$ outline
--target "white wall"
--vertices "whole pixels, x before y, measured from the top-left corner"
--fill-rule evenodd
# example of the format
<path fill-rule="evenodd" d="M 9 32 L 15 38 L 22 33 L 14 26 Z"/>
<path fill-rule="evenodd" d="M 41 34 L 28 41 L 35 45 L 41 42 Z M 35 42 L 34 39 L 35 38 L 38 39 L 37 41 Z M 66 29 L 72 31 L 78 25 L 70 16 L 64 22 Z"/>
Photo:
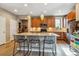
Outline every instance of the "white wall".
<path fill-rule="evenodd" d="M 79 21 L 79 3 L 77 3 L 76 6 L 76 21 Z"/>
<path fill-rule="evenodd" d="M 12 28 L 15 27 L 15 21 L 13 20 L 17 20 L 17 19 L 16 15 L 13 14 L 5 10 L 0 8 L 0 16 L 1 16 L 5 17 L 6 21 L 6 29 L 5 27 L 6 31 L 6 39 L 5 39 L 7 44 L 7 42 L 10 42 L 11 38 L 9 37 L 11 37 L 14 31 L 15 34 L 15 30 Z M 11 23 L 10 24 L 10 22 L 11 22 Z M 12 24 L 12 22 L 13 22 L 13 23 Z M 13 25 L 14 25 L 14 26 L 13 27 Z M 11 28 L 10 29 L 10 27 L 11 27 Z M 1 38 L 0 37 L 0 39 L 1 39 Z"/>

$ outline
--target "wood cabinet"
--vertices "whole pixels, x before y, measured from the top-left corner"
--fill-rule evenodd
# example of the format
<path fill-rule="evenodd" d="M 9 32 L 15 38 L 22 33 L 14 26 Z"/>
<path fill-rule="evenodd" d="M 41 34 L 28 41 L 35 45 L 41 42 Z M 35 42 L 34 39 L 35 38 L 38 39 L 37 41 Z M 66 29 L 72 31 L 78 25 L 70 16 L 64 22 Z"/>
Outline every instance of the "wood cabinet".
<path fill-rule="evenodd" d="M 62 32 L 54 32 L 59 35 L 61 35 L 57 38 L 59 39 L 64 40 L 66 40 L 66 33 Z"/>
<path fill-rule="evenodd" d="M 68 21 L 71 21 L 76 19 L 76 12 L 75 11 L 71 11 L 66 17 L 67 20 L 68 18 Z"/>
<path fill-rule="evenodd" d="M 47 24 L 48 27 L 55 27 L 55 17 L 45 17 L 44 20 L 42 20 L 38 17 L 39 18 L 32 18 L 31 25 L 33 27 L 40 27 L 40 24 Z"/>
<path fill-rule="evenodd" d="M 55 17 L 50 17 L 48 20 L 48 27 L 52 27 L 55 28 Z"/>
<path fill-rule="evenodd" d="M 31 26 L 34 27 L 40 27 L 41 21 L 41 19 L 39 18 L 32 18 L 31 22 Z"/>

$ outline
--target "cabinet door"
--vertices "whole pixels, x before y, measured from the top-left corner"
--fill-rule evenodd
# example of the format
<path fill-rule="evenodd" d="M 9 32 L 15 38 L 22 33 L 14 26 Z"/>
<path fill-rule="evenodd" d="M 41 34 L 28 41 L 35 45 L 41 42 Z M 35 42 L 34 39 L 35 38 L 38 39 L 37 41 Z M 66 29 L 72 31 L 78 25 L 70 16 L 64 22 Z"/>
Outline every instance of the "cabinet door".
<path fill-rule="evenodd" d="M 0 45 L 5 43 L 6 41 L 6 19 L 4 17 L 0 16 Z"/>
<path fill-rule="evenodd" d="M 40 27 L 41 22 L 40 18 L 33 18 L 32 21 L 32 25 L 30 26 L 35 27 Z"/>
<path fill-rule="evenodd" d="M 68 21 L 71 21 L 76 19 L 76 13 L 73 11 L 71 11 L 66 17 L 67 20 L 68 18 Z"/>
<path fill-rule="evenodd" d="M 53 27 L 54 29 L 55 25 L 55 21 L 54 17 L 49 17 L 48 20 L 48 27 Z"/>

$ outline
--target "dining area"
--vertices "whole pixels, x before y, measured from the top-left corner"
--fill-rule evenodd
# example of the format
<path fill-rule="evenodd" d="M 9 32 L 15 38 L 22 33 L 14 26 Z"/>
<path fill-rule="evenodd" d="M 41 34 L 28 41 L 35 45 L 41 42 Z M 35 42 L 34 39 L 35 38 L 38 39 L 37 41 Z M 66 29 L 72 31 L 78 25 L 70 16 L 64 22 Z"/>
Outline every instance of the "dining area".
<path fill-rule="evenodd" d="M 13 56 L 16 56 L 18 53 L 24 56 L 33 56 L 35 54 L 38 56 L 45 56 L 46 52 L 52 53 L 53 56 L 56 56 L 57 51 L 56 51 L 57 37 L 60 36 L 54 33 L 21 33 L 19 34 L 14 35 L 14 45 L 13 52 Z"/>

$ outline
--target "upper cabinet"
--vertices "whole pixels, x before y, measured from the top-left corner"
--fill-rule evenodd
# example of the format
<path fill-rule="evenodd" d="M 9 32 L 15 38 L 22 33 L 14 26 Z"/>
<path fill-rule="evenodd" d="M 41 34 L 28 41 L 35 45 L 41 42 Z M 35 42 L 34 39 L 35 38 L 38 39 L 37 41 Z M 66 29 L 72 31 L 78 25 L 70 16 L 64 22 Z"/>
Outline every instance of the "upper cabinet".
<path fill-rule="evenodd" d="M 48 27 L 53 27 L 54 29 L 55 25 L 55 17 L 49 17 L 48 20 Z"/>
<path fill-rule="evenodd" d="M 41 21 L 41 19 L 37 17 L 38 18 L 32 18 L 31 22 L 31 26 L 34 27 L 40 27 Z"/>
<path fill-rule="evenodd" d="M 43 21 L 42 19 L 41 21 L 40 17 L 36 18 L 32 18 L 31 25 L 33 27 L 40 27 L 41 24 L 47 24 L 48 27 L 55 27 L 55 17 L 44 17 Z"/>
<path fill-rule="evenodd" d="M 68 21 L 71 21 L 76 19 L 76 12 L 75 11 L 71 11 L 68 15 L 67 13 L 66 19 L 68 19 Z"/>

